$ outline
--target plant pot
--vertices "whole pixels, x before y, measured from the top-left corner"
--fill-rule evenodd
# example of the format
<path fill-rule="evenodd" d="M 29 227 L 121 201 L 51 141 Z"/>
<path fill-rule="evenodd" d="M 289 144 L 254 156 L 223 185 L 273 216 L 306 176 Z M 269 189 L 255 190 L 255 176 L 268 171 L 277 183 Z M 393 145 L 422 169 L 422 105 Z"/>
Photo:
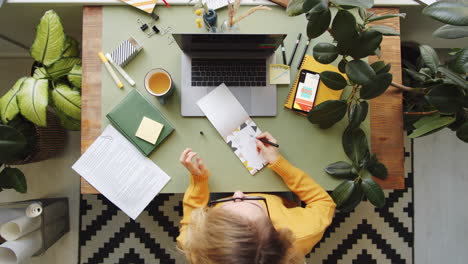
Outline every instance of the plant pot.
<path fill-rule="evenodd" d="M 48 111 L 47 116 L 47 127 L 40 127 L 34 124 L 35 130 L 36 143 L 34 146 L 32 151 L 24 159 L 9 163 L 11 165 L 16 165 L 27 164 L 42 161 L 56 156 L 62 152 L 65 146 L 66 138 L 66 131 L 62 127 L 59 120 L 54 113 Z"/>

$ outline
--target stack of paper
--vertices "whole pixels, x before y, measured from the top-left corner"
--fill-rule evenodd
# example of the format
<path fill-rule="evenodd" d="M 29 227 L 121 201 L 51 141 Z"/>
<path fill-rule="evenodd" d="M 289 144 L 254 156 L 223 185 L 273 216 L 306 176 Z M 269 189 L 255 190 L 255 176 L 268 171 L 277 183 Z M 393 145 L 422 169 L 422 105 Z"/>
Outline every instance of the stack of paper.
<path fill-rule="evenodd" d="M 73 166 L 72 168 L 107 198 L 131 218 L 135 220 L 144 209 L 170 180 L 170 177 L 160 168 L 149 159 L 140 153 L 138 149 L 116 130 L 112 125 L 108 125 L 104 131 Z"/>

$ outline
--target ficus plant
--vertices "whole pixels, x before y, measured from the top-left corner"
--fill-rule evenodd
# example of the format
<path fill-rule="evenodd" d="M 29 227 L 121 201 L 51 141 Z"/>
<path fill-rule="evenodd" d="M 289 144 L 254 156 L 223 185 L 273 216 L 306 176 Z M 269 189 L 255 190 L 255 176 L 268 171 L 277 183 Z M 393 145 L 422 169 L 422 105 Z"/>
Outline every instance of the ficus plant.
<path fill-rule="evenodd" d="M 327 173 L 344 181 L 335 188 L 331 195 L 340 210 L 345 211 L 351 211 L 366 197 L 375 207 L 383 207 L 385 203 L 385 196 L 379 184 L 375 182 L 371 176 L 382 179 L 386 178 L 388 173 L 385 165 L 378 161 L 376 155 L 370 153 L 366 135 L 360 126 L 367 116 L 369 107 L 368 100 L 375 98 L 384 93 L 392 82 L 391 65 L 381 60 L 369 65 L 365 59 L 369 56 L 374 55 L 380 56 L 380 45 L 384 35 L 392 36 L 399 35 L 398 31 L 390 27 L 382 25 L 370 25 L 371 22 L 396 17 L 404 17 L 406 14 L 391 14 L 379 16 L 366 10 L 373 6 L 373 0 L 291 0 L 288 5 L 287 13 L 292 16 L 304 14 L 308 21 L 307 34 L 309 39 L 317 38 L 327 31 L 333 39 L 332 43 L 325 42 L 316 44 L 313 49 L 313 58 L 323 64 L 330 64 L 337 61 L 339 72 L 325 71 L 320 73 L 321 79 L 325 85 L 334 90 L 348 89 L 349 93 L 340 100 L 328 100 L 316 106 L 309 112 L 307 117 L 309 121 L 323 129 L 329 128 L 347 116 L 348 125 L 343 134 L 342 139 L 343 150 L 352 162 L 339 161 L 328 165 L 325 169 Z M 336 14 L 333 18 L 331 8 L 336 9 Z"/>
<path fill-rule="evenodd" d="M 0 98 L 0 114 L 5 125 L 19 114 L 38 126 L 47 126 L 46 114 L 53 110 L 60 120 L 62 127 L 71 130 L 79 130 L 81 115 L 81 62 L 79 46 L 78 42 L 65 34 L 59 16 L 52 10 L 48 10 L 42 17 L 36 31 L 36 36 L 29 53 L 35 61 L 33 76 L 20 78 L 7 93 Z"/>
<path fill-rule="evenodd" d="M 468 47 L 452 50 L 446 62 L 442 62 L 434 49 L 427 45 L 420 45 L 416 47 L 405 45 L 402 51 L 408 53 L 402 58 L 403 70 L 403 84 L 400 88 L 404 90 L 404 113 L 405 129 L 413 132 L 408 137 L 415 138 L 425 136 L 438 131 L 446 127 L 456 132 L 456 136 L 464 142 L 468 142 L 468 83 L 467 79 L 468 67 Z M 432 35 L 436 37 L 448 39 L 464 38 L 468 37 L 468 3 L 458 2 L 438 1 L 422 9 L 424 14 L 447 24 L 437 29 Z"/>

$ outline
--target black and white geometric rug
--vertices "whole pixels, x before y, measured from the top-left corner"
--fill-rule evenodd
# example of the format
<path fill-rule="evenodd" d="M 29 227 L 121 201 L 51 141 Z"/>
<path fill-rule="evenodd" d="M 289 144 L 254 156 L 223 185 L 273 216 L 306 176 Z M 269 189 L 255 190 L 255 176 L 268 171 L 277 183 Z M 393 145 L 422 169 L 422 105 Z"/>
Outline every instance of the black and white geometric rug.
<path fill-rule="evenodd" d="M 148 264 L 159 263 L 163 264 L 180 263 L 185 263 L 183 255 L 175 248 L 175 240 L 178 235 L 178 225 L 182 215 L 182 200 L 183 194 L 160 194 L 145 210 L 136 221 L 132 220 L 101 195 L 82 195 L 81 202 L 80 264 Z M 331 225 L 327 230 L 323 238 L 307 257 L 307 263 L 344 263 L 375 264 L 414 263 L 413 246 L 414 242 L 413 225 L 413 178 L 412 141 L 406 139 L 405 146 L 405 164 L 406 176 L 405 183 L 406 189 L 385 191 L 387 198 L 385 208 L 377 209 L 368 202 L 362 202 L 352 213 L 343 213 L 337 212 Z"/>

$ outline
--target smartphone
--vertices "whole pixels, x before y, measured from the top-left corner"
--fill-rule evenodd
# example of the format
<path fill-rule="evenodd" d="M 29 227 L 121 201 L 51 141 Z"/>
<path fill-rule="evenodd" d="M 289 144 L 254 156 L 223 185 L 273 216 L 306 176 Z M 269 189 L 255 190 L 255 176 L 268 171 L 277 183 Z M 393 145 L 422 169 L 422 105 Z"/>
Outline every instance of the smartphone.
<path fill-rule="evenodd" d="M 293 110 L 304 113 L 307 113 L 313 108 L 320 80 L 320 74 L 315 72 L 303 69 L 300 72 L 299 80 L 298 80 L 296 92 L 293 103 Z"/>

